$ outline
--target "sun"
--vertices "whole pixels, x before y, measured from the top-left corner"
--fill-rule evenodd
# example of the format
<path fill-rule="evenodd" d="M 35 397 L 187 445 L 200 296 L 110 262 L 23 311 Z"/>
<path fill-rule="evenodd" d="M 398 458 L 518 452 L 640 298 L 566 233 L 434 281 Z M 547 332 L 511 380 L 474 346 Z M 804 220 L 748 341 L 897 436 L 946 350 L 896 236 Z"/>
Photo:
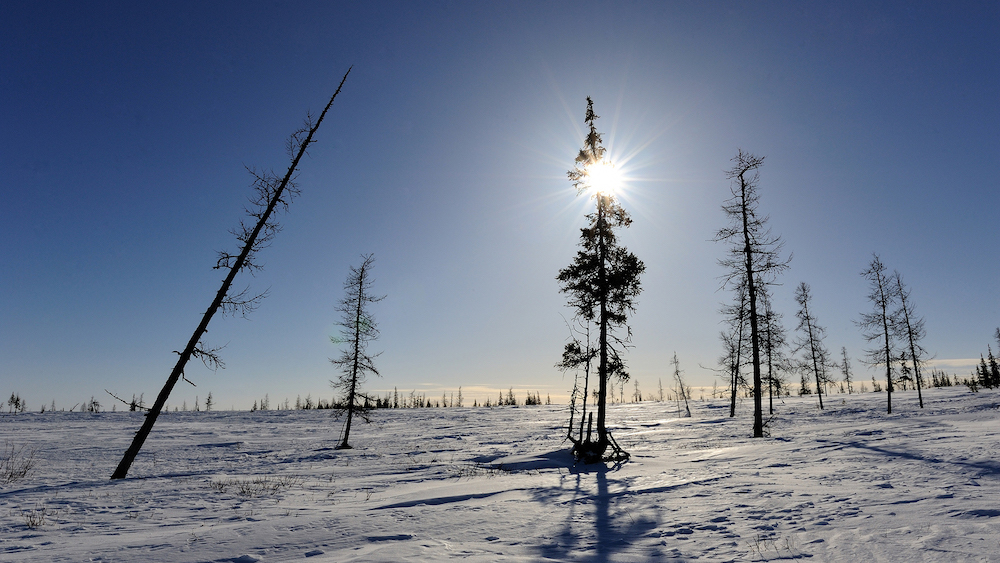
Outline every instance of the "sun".
<path fill-rule="evenodd" d="M 596 195 L 600 194 L 614 196 L 620 191 L 623 182 L 623 178 L 619 170 L 610 161 L 602 161 L 592 163 L 586 167 L 586 184 L 590 192 Z"/>

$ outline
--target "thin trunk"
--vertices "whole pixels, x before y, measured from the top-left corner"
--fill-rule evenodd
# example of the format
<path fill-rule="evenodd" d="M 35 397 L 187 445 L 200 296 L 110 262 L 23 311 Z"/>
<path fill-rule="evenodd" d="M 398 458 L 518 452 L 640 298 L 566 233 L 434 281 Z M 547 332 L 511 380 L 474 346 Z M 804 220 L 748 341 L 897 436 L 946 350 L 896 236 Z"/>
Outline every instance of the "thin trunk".
<path fill-rule="evenodd" d="M 745 309 L 745 294 L 741 292 L 741 300 L 738 315 L 738 325 L 735 361 L 732 371 L 731 400 L 730 417 L 735 417 L 735 413 L 737 398 L 737 390 L 741 365 L 742 339 L 743 335 L 744 319 L 743 312 Z"/>
<path fill-rule="evenodd" d="M 360 273 L 358 277 L 358 293 L 354 326 L 353 349 L 353 359 L 351 385 L 349 392 L 347 409 L 348 409 L 344 433 L 343 441 L 339 448 L 344 449 L 350 448 L 348 441 L 355 406 L 360 352 L 360 335 L 362 315 L 362 305 L 364 301 L 364 285 L 366 264 L 362 264 Z"/>
<path fill-rule="evenodd" d="M 180 356 L 167 381 L 146 415 L 143 423 L 110 479 L 122 479 L 126 477 L 130 467 L 143 445 L 157 419 L 173 388 L 182 376 L 186 365 L 191 357 L 212 318 L 224 300 L 236 276 L 242 268 L 260 232 L 268 221 L 293 175 L 312 138 L 338 94 L 350 71 L 349 69 L 332 97 L 306 136 L 280 184 L 236 260 L 213 300 Z"/>
<path fill-rule="evenodd" d="M 771 328 L 768 324 L 766 327 L 766 346 L 768 358 L 768 380 L 769 402 L 769 414 L 773 414 L 773 394 L 774 390 L 773 367 L 773 361 L 772 357 L 773 349 L 773 344 L 771 338 Z M 768 323 L 771 323 L 770 319 L 768 319 Z"/>
<path fill-rule="evenodd" d="M 891 396 L 893 389 L 893 384 L 891 372 L 891 347 L 889 339 L 889 332 L 887 306 L 887 299 L 885 293 L 884 282 L 880 272 L 877 276 L 877 281 L 881 299 L 882 319 L 885 345 L 887 377 L 887 413 L 892 414 L 892 407 Z"/>
<path fill-rule="evenodd" d="M 586 417 L 586 407 L 589 390 L 589 373 L 592 361 L 591 358 L 590 339 L 589 332 L 590 328 L 589 321 L 587 321 L 587 342 L 585 372 L 585 376 L 583 398 L 583 403 L 581 407 L 580 432 L 580 439 L 583 440 L 584 430 L 584 425 Z"/>
<path fill-rule="evenodd" d="M 807 322 L 807 332 L 809 337 L 811 358 L 812 360 L 814 372 L 814 376 L 816 383 L 820 409 L 823 410 L 822 392 L 822 388 L 820 372 L 819 360 L 817 356 L 817 352 L 811 324 L 811 317 Z"/>
<path fill-rule="evenodd" d="M 598 435 L 597 453 L 601 456 L 609 443 L 606 431 L 606 406 L 608 377 L 607 368 L 608 361 L 607 344 L 608 331 L 607 304 L 608 294 L 606 264 L 606 249 L 604 207 L 603 194 L 598 194 L 598 218 L 597 225 L 599 237 L 599 262 L 600 315 L 599 352 L 600 356 L 599 371 L 599 391 L 597 427 Z"/>
<path fill-rule="evenodd" d="M 744 242 L 745 265 L 747 280 L 748 296 L 750 311 L 751 346 L 753 368 L 754 412 L 753 437 L 763 437 L 762 400 L 762 392 L 759 341 L 757 322 L 756 303 L 756 293 L 755 278 L 753 268 L 753 247 L 750 240 L 748 212 L 746 198 L 746 184 L 742 172 L 740 176 L 742 199 L 742 211 Z"/>
<path fill-rule="evenodd" d="M 916 347 L 914 339 L 914 332 L 909 319 L 909 315 L 905 292 L 897 272 L 897 285 L 899 294 L 901 301 L 901 309 L 903 314 L 906 327 L 912 363 L 914 368 L 914 375 L 918 392 L 918 399 L 920 408 L 924 408 L 924 404 L 922 399 L 921 378 L 919 372 L 919 362 L 916 351 Z"/>
<path fill-rule="evenodd" d="M 915 345 L 913 341 L 912 333 L 910 333 L 910 339 L 911 357 L 914 368 L 914 375 L 916 382 L 918 393 L 918 399 L 920 408 L 924 408 L 924 405 L 922 397 L 922 392 L 921 377 L 919 373 L 919 362 L 916 355 L 915 349 Z M 909 325 L 908 320 L 906 325 Z"/>

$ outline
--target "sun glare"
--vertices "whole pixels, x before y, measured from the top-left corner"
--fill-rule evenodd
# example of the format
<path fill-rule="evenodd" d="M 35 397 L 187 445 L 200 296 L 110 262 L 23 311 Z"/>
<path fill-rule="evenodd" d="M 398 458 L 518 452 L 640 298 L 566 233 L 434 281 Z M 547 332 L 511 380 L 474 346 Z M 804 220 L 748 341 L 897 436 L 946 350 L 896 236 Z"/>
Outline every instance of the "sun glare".
<path fill-rule="evenodd" d="M 621 186 L 622 178 L 618 169 L 613 166 L 610 162 L 605 161 L 591 164 L 586 168 L 587 178 L 587 183 L 589 190 L 595 194 L 616 195 Z"/>

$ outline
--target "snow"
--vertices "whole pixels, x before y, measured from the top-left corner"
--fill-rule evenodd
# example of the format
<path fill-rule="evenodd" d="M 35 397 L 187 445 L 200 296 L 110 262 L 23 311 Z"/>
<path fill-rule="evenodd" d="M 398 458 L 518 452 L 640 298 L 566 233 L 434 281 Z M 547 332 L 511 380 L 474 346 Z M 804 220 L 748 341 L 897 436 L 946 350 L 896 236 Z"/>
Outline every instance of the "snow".
<path fill-rule="evenodd" d="M 619 467 L 573 466 L 564 435 L 565 406 L 388 410 L 376 412 L 374 423 L 352 429 L 354 450 L 335 450 L 340 426 L 326 411 L 190 412 L 162 416 L 125 481 L 108 479 L 140 422 L 141 413 L 49 413 L 0 416 L 0 440 L 36 449 L 39 464 L 26 479 L 0 486 L 0 561 L 202 562 L 355 561 L 767 561 L 801 559 L 823 561 L 1000 561 L 1000 392 L 951 388 L 925 390 L 926 409 L 918 409 L 914 391 L 894 394 L 894 414 L 885 414 L 885 393 L 829 396 L 821 412 L 814 397 L 785 398 L 777 407 L 768 438 L 750 439 L 749 400 L 731 420 L 725 401 L 694 401 L 692 418 L 678 418 L 676 404 L 651 402 L 610 406 L 609 425 L 633 458 Z"/>

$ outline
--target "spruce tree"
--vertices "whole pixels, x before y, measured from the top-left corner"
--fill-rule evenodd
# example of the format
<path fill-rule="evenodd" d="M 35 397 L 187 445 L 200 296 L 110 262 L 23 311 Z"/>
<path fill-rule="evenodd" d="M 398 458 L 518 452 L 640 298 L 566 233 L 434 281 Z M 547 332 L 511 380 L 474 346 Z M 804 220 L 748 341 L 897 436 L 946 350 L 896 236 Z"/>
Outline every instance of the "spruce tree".
<path fill-rule="evenodd" d="M 579 152 L 573 169 L 567 175 L 579 193 L 595 200 L 595 211 L 587 215 L 588 225 L 581 229 L 580 248 L 572 264 L 561 270 L 556 278 L 561 286 L 560 291 L 568 295 L 569 304 L 584 321 L 596 323 L 599 331 L 597 343 L 598 361 L 597 438 L 592 440 L 591 432 L 574 439 L 574 453 L 580 459 L 590 462 L 602 460 L 609 446 L 615 446 L 610 458 L 625 460 L 629 455 L 615 445 L 606 427 L 606 410 L 609 380 L 613 377 L 628 379 L 623 354 L 630 340 L 630 330 L 627 324 L 628 316 L 634 312 L 636 299 L 641 291 L 640 276 L 645 269 L 644 264 L 618 241 L 617 231 L 630 225 L 631 219 L 616 197 L 613 184 L 614 168 L 605 158 L 606 152 L 595 123 L 599 116 L 594 113 L 592 99 L 588 96 L 585 121 L 589 129 L 582 148 Z"/>

